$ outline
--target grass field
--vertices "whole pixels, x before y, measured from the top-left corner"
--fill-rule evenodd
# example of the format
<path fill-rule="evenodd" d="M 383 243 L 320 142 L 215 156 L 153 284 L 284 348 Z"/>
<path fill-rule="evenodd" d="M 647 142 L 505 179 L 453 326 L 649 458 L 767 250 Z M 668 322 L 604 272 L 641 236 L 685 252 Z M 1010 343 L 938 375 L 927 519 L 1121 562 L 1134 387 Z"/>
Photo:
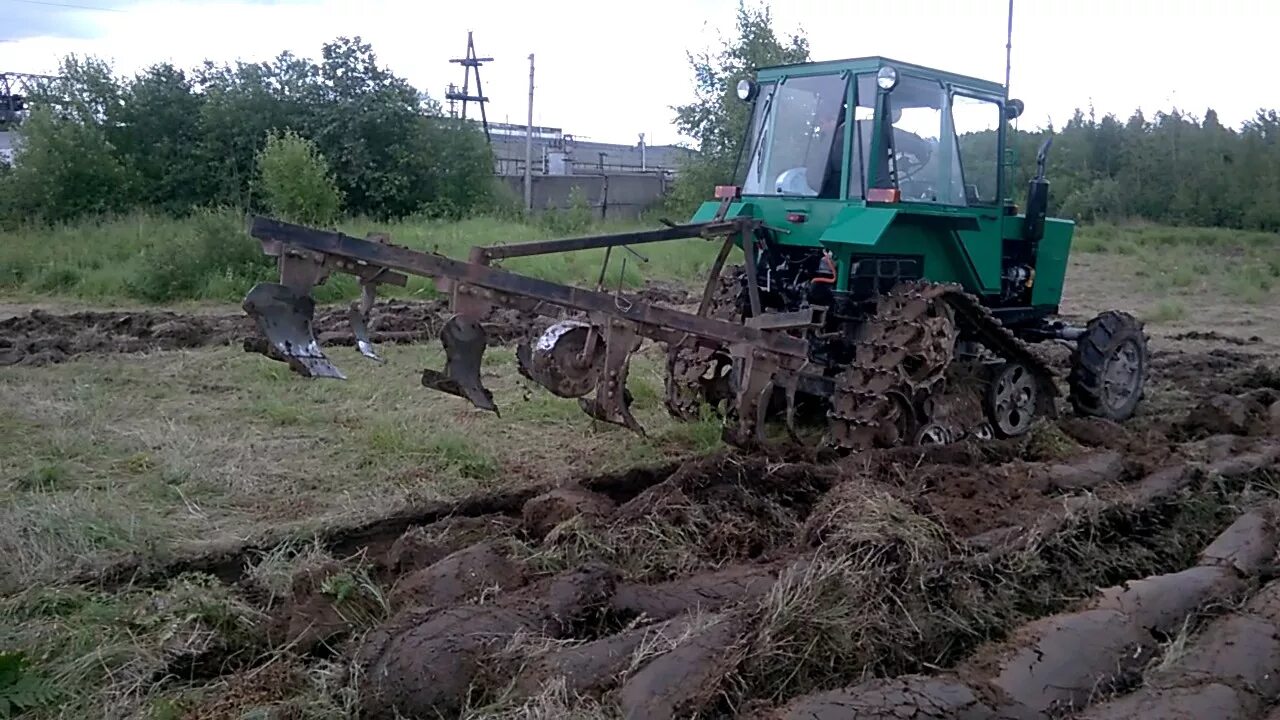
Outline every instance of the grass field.
<path fill-rule="evenodd" d="M 182 220 L 140 214 L 112 220 L 49 228 L 36 228 L 0 234 L 0 294 L 21 298 L 58 297 L 101 302 L 139 301 L 148 302 L 201 301 L 238 302 L 253 283 L 273 276 L 274 266 L 245 231 L 245 220 L 231 212 L 207 212 Z M 384 224 L 356 218 L 342 223 L 339 230 L 361 237 L 372 231 L 388 232 L 396 244 L 464 259 L 474 245 L 514 243 L 596 232 L 614 232 L 640 228 L 638 223 L 570 224 L 479 218 L 456 222 L 412 220 Z M 711 243 L 673 243 L 651 244 L 638 250 L 643 257 L 622 253 L 612 262 L 607 284 L 634 287 L 643 276 L 680 281 L 704 276 L 717 250 Z M 583 251 L 578 253 L 515 259 L 503 266 L 538 277 L 577 283 L 596 282 L 603 251 Z M 331 279 L 315 293 L 321 302 L 355 296 L 358 287 L 348 275 Z M 412 277 L 406 289 L 387 287 L 387 293 L 405 296 L 432 296 L 435 290 L 426 279 Z"/>
<path fill-rule="evenodd" d="M 232 212 L 207 212 L 182 220 L 140 214 L 101 222 L 0 233 L 0 295 L 10 299 L 60 298 L 101 303 L 239 302 L 252 283 L 273 276 L 273 266 L 246 234 L 244 219 Z M 1077 227 L 1073 253 L 1103 256 L 1138 279 L 1146 291 L 1166 296 L 1158 308 L 1150 308 L 1151 319 L 1163 321 L 1184 316 L 1182 296 L 1211 292 L 1235 302 L 1257 305 L 1273 300 L 1280 283 L 1280 246 L 1274 234 L 1211 228 L 1178 228 L 1135 222 Z M 458 222 L 411 219 L 385 224 L 359 218 L 343 222 L 338 229 L 360 237 L 372 231 L 388 232 L 397 244 L 463 258 L 474 245 L 521 242 L 597 232 L 616 232 L 644 227 L 641 223 L 525 222 L 492 218 L 477 218 Z M 643 258 L 623 253 L 612 262 L 607 284 L 634 287 L 644 278 L 687 283 L 703 277 L 717 250 L 711 243 L 681 242 L 651 244 L 640 249 Z M 505 267 L 538 277 L 573 283 L 595 283 L 602 254 L 600 250 L 507 261 Z M 357 287 L 348 275 L 331 279 L 315 293 L 321 303 L 354 297 Z M 435 291 L 428 281 L 412 276 L 407 289 L 385 288 L 388 295 L 431 296 Z"/>

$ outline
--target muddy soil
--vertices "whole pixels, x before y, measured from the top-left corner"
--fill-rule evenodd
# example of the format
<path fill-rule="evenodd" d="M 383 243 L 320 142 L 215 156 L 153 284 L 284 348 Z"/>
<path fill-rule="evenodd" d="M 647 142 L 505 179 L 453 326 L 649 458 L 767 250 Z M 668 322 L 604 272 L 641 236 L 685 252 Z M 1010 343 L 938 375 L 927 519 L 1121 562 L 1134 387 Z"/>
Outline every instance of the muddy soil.
<path fill-rule="evenodd" d="M 89 353 L 128 353 L 183 349 L 224 345 L 246 345 L 246 349 L 266 348 L 251 319 L 242 313 L 182 314 L 158 310 L 53 312 L 37 306 L 22 313 L 0 313 L 0 365 L 48 365 Z M 413 343 L 435 341 L 442 326 L 451 313 L 445 300 L 414 301 L 383 300 L 371 310 L 368 327 L 373 343 Z M 350 346 L 354 344 L 345 304 L 317 308 L 313 332 L 322 346 Z M 514 311 L 496 310 L 484 322 L 491 344 L 504 344 L 524 336 L 531 324 Z M 685 288 L 665 283 L 649 282 L 630 298 L 666 307 L 685 307 L 695 300 Z"/>
<path fill-rule="evenodd" d="M 163 311 L 98 312 L 86 311 L 60 315 L 35 309 L 26 314 L 0 320 L 0 365 L 44 365 L 61 362 L 88 353 L 132 353 L 226 345 L 262 345 L 263 341 L 252 320 L 244 314 L 180 314 Z M 413 301 L 391 300 L 378 303 L 371 311 L 368 327 L 374 343 L 410 343 L 434 341 L 449 314 L 445 301 Z M 313 331 L 322 346 L 350 346 L 354 343 L 345 306 L 317 308 Z M 501 311 L 488 318 L 485 325 L 492 343 L 505 343 L 524 334 L 524 324 L 512 313 Z"/>
<path fill-rule="evenodd" d="M 1044 717 L 1087 709 L 1099 718 L 1155 712 L 1170 717 L 1256 717 L 1277 700 L 1273 673 L 1254 676 L 1280 652 L 1265 639 L 1280 632 L 1264 583 L 1274 569 L 1276 517 L 1245 513 L 1280 484 L 1280 366 L 1262 343 L 1203 333 L 1161 343 L 1153 354 L 1149 395 L 1140 415 L 1122 426 L 1064 415 L 1018 440 L 818 458 L 807 453 L 749 454 L 726 450 L 709 457 L 432 505 L 363 525 L 333 530 L 319 540 L 340 562 L 300 571 L 289 597 L 266 608 L 265 632 L 299 666 L 338 658 L 354 669 L 362 717 L 453 716 L 486 704 L 512 716 L 558 716 L 580 706 L 609 717 L 849 717 Z M 0 364 L 46 364 L 97 352 L 131 352 L 243 343 L 256 330 L 241 316 L 183 316 L 157 312 L 32 314 L 0 321 Z M 101 584 L 146 583 L 191 570 L 210 572 L 257 598 L 248 559 L 271 548 L 268 542 L 183 559 L 165 568 L 121 566 L 91 580 Z M 447 314 L 443 304 L 390 301 L 374 309 L 374 342 L 433 340 Z M 334 580 L 358 561 L 378 587 L 378 601 L 359 608 L 334 604 Z M 350 341 L 344 307 L 318 312 L 317 333 L 327 345 Z M 1157 654 L 1184 627 L 1196 630 L 1188 659 L 1153 670 Z M 514 318 L 497 318 L 490 338 L 502 343 L 524 330 Z M 1065 354 L 1046 347 L 1052 363 L 1064 370 Z M 657 288 L 654 301 L 686 302 Z"/>
<path fill-rule="evenodd" d="M 491 503 L 478 498 L 445 513 L 334 536 L 330 546 L 380 559 L 374 571 L 389 597 L 389 619 L 342 634 L 323 605 L 302 600 L 275 610 L 279 627 L 322 627 L 324 644 L 362 670 L 361 707 L 367 717 L 454 715 L 487 703 L 496 712 L 560 714 L 587 707 L 608 717 L 897 717 L 1048 718 L 1090 707 L 1101 718 L 1151 707 L 1172 717 L 1203 717 L 1202 709 L 1250 719 L 1275 700 L 1273 675 L 1252 678 L 1275 654 L 1268 596 L 1257 592 L 1275 568 L 1277 512 L 1256 509 L 1277 491 L 1280 444 L 1267 422 L 1280 408 L 1270 359 L 1226 349 L 1209 353 L 1164 352 L 1159 363 L 1169 374 L 1152 385 L 1156 410 L 1122 426 L 1065 415 L 1023 439 L 979 445 L 895 449 L 820 461 L 801 453 L 766 456 L 723 451 L 702 459 L 538 488 Z M 1225 630 L 1205 626 L 1206 648 L 1154 675 L 1150 669 L 1179 630 L 1222 612 Z"/>

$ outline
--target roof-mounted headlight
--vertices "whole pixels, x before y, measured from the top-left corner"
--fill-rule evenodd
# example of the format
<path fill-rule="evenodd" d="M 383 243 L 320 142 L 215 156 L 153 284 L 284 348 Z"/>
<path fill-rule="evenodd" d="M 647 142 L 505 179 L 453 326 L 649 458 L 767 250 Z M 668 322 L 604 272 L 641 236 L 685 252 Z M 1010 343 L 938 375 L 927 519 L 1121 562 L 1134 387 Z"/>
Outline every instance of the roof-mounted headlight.
<path fill-rule="evenodd" d="M 877 73 L 877 85 L 882 89 L 886 91 L 893 90 L 898 82 L 898 75 L 896 68 L 887 65 L 881 67 Z"/>
<path fill-rule="evenodd" d="M 748 101 L 754 98 L 757 91 L 757 85 L 754 81 L 747 79 L 743 79 L 736 85 L 736 90 L 738 98 L 743 101 Z"/>

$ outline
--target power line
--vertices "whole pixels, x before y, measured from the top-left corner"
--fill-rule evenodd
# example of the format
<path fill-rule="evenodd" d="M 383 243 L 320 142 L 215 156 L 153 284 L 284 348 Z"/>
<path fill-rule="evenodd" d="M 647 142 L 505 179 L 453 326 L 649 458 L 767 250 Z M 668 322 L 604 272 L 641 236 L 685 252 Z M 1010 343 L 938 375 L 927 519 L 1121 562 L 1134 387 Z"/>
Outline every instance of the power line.
<path fill-rule="evenodd" d="M 11 2 L 15 2 L 28 4 L 63 8 L 89 10 L 123 13 L 127 11 L 121 9 L 96 6 L 92 6 L 66 3 L 52 2 L 45 0 L 8 0 Z"/>

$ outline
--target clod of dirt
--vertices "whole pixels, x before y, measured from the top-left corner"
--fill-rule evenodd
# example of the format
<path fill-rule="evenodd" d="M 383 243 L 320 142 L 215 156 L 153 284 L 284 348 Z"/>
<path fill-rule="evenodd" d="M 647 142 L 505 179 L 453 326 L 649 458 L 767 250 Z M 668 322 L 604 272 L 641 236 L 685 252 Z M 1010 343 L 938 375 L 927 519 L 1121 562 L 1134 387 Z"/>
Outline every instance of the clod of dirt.
<path fill-rule="evenodd" d="M 777 565 L 735 565 L 718 571 L 655 584 L 625 583 L 619 585 L 612 601 L 613 609 L 625 615 L 646 617 L 656 620 L 664 620 L 686 612 L 713 610 L 748 599 L 762 597 L 773 585 L 779 569 Z"/>
<path fill-rule="evenodd" d="M 1131 440 L 1129 430 L 1116 422 L 1102 418 L 1084 417 L 1069 417 L 1058 420 L 1058 426 L 1065 434 L 1081 444 L 1090 447 L 1098 447 L 1112 449 L 1124 449 Z"/>
<path fill-rule="evenodd" d="M 692 618 L 686 615 L 658 623 L 635 628 L 580 645 L 551 652 L 533 659 L 521 672 L 516 681 L 516 687 L 525 695 L 535 695 L 552 679 L 562 681 L 569 692 L 579 694 L 591 694 L 603 692 L 614 685 L 646 646 L 673 647 L 691 626 Z"/>
<path fill-rule="evenodd" d="M 665 720 L 697 713 L 716 695 L 724 678 L 734 669 L 747 649 L 744 639 L 746 624 L 741 615 L 725 615 L 691 635 L 676 647 L 652 659 L 623 685 L 618 697 L 624 716 L 630 720 Z"/>
<path fill-rule="evenodd" d="M 1169 685 L 1186 686 L 1208 681 L 1224 682 L 1235 687 L 1242 687 L 1269 699 L 1275 698 L 1280 691 L 1280 673 L 1275 672 L 1280 666 L 1280 629 L 1272 620 L 1250 615 L 1232 614 L 1209 624 L 1195 643 L 1160 672 L 1148 679 L 1149 684 L 1158 687 Z"/>
<path fill-rule="evenodd" d="M 473 601 L 483 594 L 493 590 L 508 590 L 524 584 L 525 576 L 522 568 L 505 554 L 497 542 L 487 541 L 460 550 L 427 567 L 402 577 L 395 585 L 390 595 L 391 606 L 396 609 L 410 606 L 431 607 L 446 607 Z"/>
<path fill-rule="evenodd" d="M 1220 683 L 1213 683 L 1194 687 L 1147 692 L 1140 691 L 1096 707 L 1080 715 L 1076 716 L 1077 720 L 1133 720 L 1137 718 L 1157 718 L 1164 720 L 1248 720 L 1255 717 L 1259 709 L 1259 702 L 1248 693 Z"/>
<path fill-rule="evenodd" d="M 1215 618 L 1185 643 L 1178 653 L 1166 659 L 1158 669 L 1144 678 L 1143 686 L 1129 695 L 1114 699 L 1095 708 L 1084 716 L 1098 720 L 1125 717 L 1218 718 L 1253 718 L 1259 707 L 1274 702 L 1280 695 L 1280 675 L 1275 671 L 1280 665 L 1280 581 L 1272 581 L 1253 597 L 1242 610 Z"/>
<path fill-rule="evenodd" d="M 1210 473 L 1229 479 L 1245 475 L 1274 466 L 1280 458 L 1280 445 L 1259 445 L 1252 450 L 1210 464 L 1207 469 Z"/>
<path fill-rule="evenodd" d="M 1269 434 L 1273 436 L 1280 437 L 1280 402 L 1272 403 L 1268 411 L 1267 429 Z"/>
<path fill-rule="evenodd" d="M 997 528 L 1015 525 L 1030 527 L 1055 502 L 1031 483 L 1030 474 L 1035 466 L 1024 463 L 1010 463 L 1005 465 L 970 468 L 946 465 L 926 466 L 913 470 L 912 478 L 926 485 L 923 498 L 931 516 L 937 518 L 945 528 L 959 538 L 975 536 Z"/>
<path fill-rule="evenodd" d="M 591 565 L 557 576 L 542 586 L 542 595 L 500 598 L 500 602 L 489 605 L 465 605 L 433 611 L 407 610 L 371 632 L 356 656 L 362 678 L 360 694 L 365 715 L 371 718 L 393 718 L 399 715 L 433 717 L 457 712 L 485 662 L 517 633 L 532 632 L 556 638 L 570 631 L 574 623 L 597 610 L 611 593 L 617 576 L 610 569 Z"/>
<path fill-rule="evenodd" d="M 290 595 L 283 605 L 273 633 L 280 644 L 291 644 L 297 652 L 305 654 L 334 643 L 352 629 L 353 619 L 367 617 L 376 612 L 373 599 L 365 596 L 349 580 L 352 576 L 346 567 L 334 560 L 327 560 L 298 570 L 293 578 Z"/>
<path fill-rule="evenodd" d="M 1201 403 L 1191 410 L 1183 424 L 1184 431 L 1194 434 L 1204 435 L 1225 433 L 1239 435 L 1254 435 L 1261 434 L 1263 417 L 1266 410 L 1254 400 L 1223 394 L 1218 394 Z"/>
<path fill-rule="evenodd" d="M 1216 538 L 1200 555 L 1201 565 L 1219 565 L 1232 567 L 1242 573 L 1254 573 L 1275 554 L 1277 539 L 1275 526 L 1262 512 L 1252 511 L 1241 516 Z"/>
<path fill-rule="evenodd" d="M 1099 485 L 1119 482 L 1125 471 L 1125 463 L 1123 455 L 1116 451 L 1097 452 L 1073 459 L 1069 462 L 1049 464 L 1035 472 L 1033 482 L 1039 487 L 1056 491 L 1066 491 L 1095 488 Z"/>
<path fill-rule="evenodd" d="M 1122 611 L 1101 608 L 1075 613 L 1052 616 L 1031 622 L 1017 629 L 1009 641 L 992 653 L 981 653 L 961 668 L 961 677 L 990 678 L 990 684 L 1014 702 L 1039 712 L 1082 706 L 1097 689 L 1099 680 L 1134 673 L 1150 658 L 1155 643 L 1150 634 L 1142 632 Z"/>
<path fill-rule="evenodd" d="M 412 528 L 403 533 L 392 545 L 386 554 L 384 564 L 386 570 L 395 575 L 403 575 L 431 565 L 464 548 L 487 539 L 508 534 L 514 529 L 514 521 L 498 514 L 479 517 L 457 517 L 444 519 L 428 525 Z"/>
<path fill-rule="evenodd" d="M 1134 624 L 1145 630 L 1165 631 L 1174 627 L 1208 599 L 1227 599 L 1244 591 L 1244 583 L 1230 567 L 1203 566 L 1177 572 L 1129 581 L 1120 586 L 1107 588 L 1090 604 L 1091 608 L 1120 611 L 1131 618 Z"/>
<path fill-rule="evenodd" d="M 535 538 L 542 538 L 556 526 L 572 518 L 581 516 L 588 519 L 597 519 L 607 516 L 615 507 L 613 502 L 606 496 L 577 487 L 560 487 L 538 496 L 526 502 L 522 510 L 523 526 L 527 533 Z"/>
<path fill-rule="evenodd" d="M 1014 707 L 1003 707 L 999 710 L 964 683 L 949 677 L 904 676 L 898 678 L 873 680 L 851 688 L 802 696 L 766 717 L 776 720 L 899 720 L 906 718 L 913 720 L 1012 720 L 1038 718 L 1042 716 Z"/>

